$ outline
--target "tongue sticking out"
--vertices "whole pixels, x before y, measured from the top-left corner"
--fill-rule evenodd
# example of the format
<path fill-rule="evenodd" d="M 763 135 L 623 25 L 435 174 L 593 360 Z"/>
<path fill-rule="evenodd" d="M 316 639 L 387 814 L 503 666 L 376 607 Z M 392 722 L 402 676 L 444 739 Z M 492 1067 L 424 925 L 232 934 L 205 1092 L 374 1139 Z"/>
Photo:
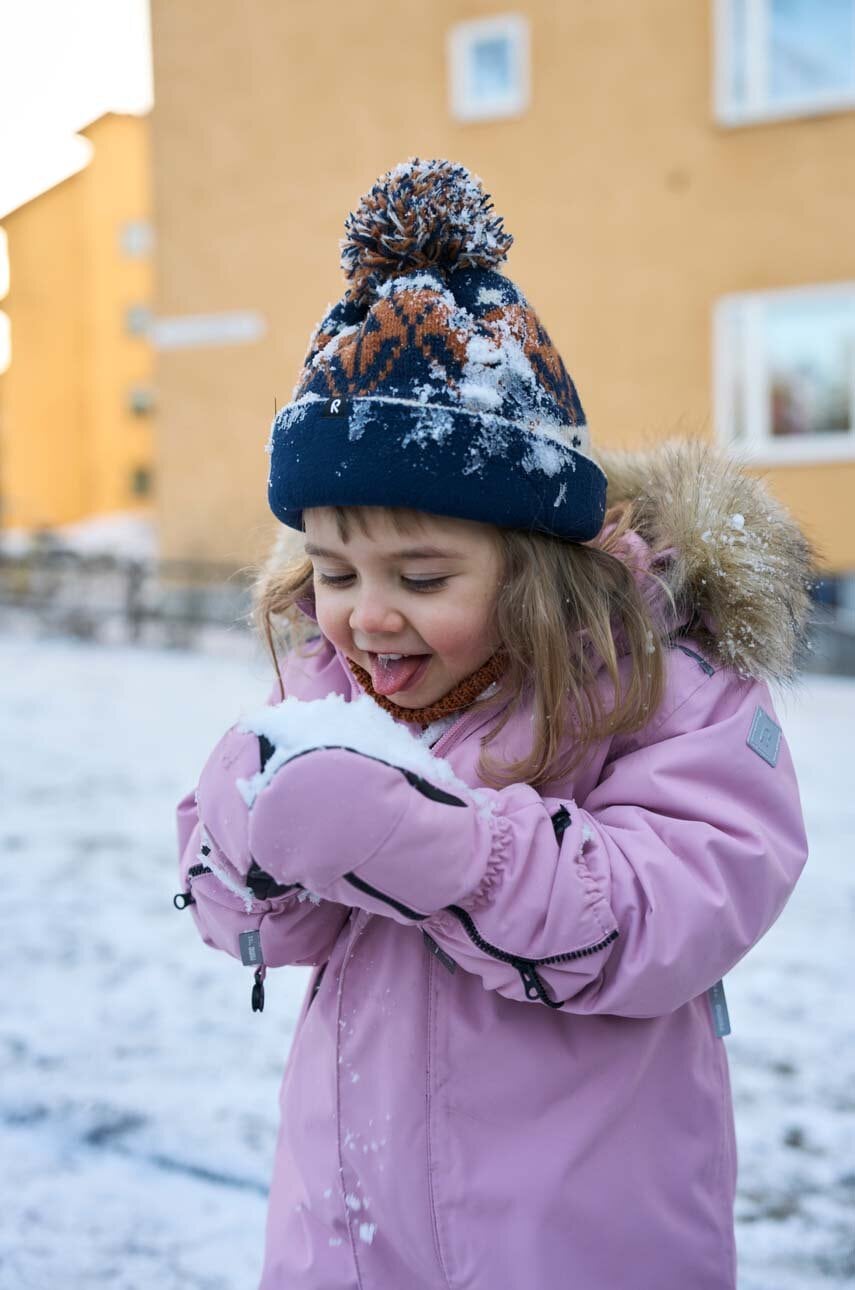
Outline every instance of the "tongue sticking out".
<path fill-rule="evenodd" d="M 393 659 L 384 659 L 373 653 L 370 657 L 370 669 L 373 688 L 379 695 L 388 696 L 407 688 L 413 681 L 417 673 L 423 671 L 430 659 L 430 656 L 418 655 Z"/>

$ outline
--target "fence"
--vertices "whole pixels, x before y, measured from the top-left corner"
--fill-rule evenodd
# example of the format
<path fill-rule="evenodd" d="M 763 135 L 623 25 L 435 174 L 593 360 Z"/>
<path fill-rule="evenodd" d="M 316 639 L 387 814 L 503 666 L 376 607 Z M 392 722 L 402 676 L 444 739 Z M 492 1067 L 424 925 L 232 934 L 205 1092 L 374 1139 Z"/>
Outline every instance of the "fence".
<path fill-rule="evenodd" d="M 144 560 L 102 555 L 85 555 L 65 548 L 33 548 L 22 554 L 0 553 L 0 608 L 21 610 L 35 618 L 41 630 L 82 639 L 189 647 L 200 644 L 213 631 L 248 638 L 251 572 L 211 562 L 199 561 Z M 811 651 L 800 661 L 805 671 L 855 675 L 855 613 L 815 604 L 811 632 Z"/>
<path fill-rule="evenodd" d="M 50 632 L 87 639 L 188 646 L 195 644 L 205 629 L 215 627 L 246 634 L 250 607 L 250 572 L 210 562 L 131 559 L 104 555 L 84 555 L 64 548 L 33 549 L 21 554 L 0 553 L 0 608 L 27 612 Z"/>

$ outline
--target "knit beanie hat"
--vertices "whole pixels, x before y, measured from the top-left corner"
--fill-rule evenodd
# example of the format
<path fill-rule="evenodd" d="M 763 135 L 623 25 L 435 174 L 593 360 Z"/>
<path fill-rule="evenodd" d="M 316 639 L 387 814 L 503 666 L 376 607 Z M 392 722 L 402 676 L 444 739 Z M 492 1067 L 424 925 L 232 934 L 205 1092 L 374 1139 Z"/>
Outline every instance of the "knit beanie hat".
<path fill-rule="evenodd" d="M 268 495 L 271 510 L 286 526 L 301 529 L 303 509 L 325 506 L 397 506 L 587 542 L 598 534 L 604 518 L 607 480 L 590 455 L 588 432 L 580 399 L 557 350 L 519 289 L 497 269 L 513 243 L 477 178 L 457 163 L 413 158 L 382 175 L 346 220 L 340 263 L 351 285 L 315 328 L 291 401 L 275 414 L 267 449 L 270 456 Z"/>

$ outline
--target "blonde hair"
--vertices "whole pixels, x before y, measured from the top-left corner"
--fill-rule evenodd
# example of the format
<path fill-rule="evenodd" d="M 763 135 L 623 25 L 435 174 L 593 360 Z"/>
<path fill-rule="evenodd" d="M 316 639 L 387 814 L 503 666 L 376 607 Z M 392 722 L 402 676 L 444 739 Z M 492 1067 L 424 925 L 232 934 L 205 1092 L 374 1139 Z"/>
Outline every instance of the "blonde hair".
<path fill-rule="evenodd" d="M 505 567 L 494 607 L 495 631 L 507 656 L 507 667 L 489 703 L 502 710 L 499 721 L 483 740 L 478 770 L 484 782 L 498 788 L 519 781 L 536 787 L 570 773 L 580 762 L 590 744 L 609 735 L 630 733 L 641 728 L 661 704 L 665 682 L 661 624 L 653 613 L 621 551 L 623 537 L 633 526 L 633 504 L 624 502 L 608 510 L 600 536 L 589 543 L 574 543 L 540 533 L 495 528 Z M 274 562 L 259 575 L 254 588 L 253 620 L 264 636 L 284 695 L 276 638 L 305 656 L 308 638 L 298 602 L 313 597 L 313 566 L 303 551 L 283 563 Z M 532 747 L 528 755 L 508 764 L 498 764 L 485 752 L 520 707 L 530 700 L 532 707 Z M 367 534 L 366 509 L 383 509 L 400 532 L 412 529 L 420 524 L 420 512 L 403 508 L 334 507 L 341 540 L 349 540 L 348 515 L 352 515 Z M 616 638 L 629 662 L 627 684 L 621 684 Z M 603 689 L 613 697 L 609 704 L 603 703 Z M 667 584 L 656 580 L 670 600 Z M 610 685 L 601 687 L 603 669 Z"/>

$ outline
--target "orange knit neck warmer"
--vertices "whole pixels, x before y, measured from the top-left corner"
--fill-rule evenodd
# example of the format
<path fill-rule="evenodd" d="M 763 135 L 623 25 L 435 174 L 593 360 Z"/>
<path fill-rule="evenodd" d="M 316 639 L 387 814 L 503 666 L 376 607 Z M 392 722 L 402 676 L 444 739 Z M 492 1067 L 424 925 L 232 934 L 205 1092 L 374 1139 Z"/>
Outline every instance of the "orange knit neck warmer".
<path fill-rule="evenodd" d="M 500 677 L 505 668 L 507 660 L 506 655 L 500 650 L 472 674 L 458 682 L 447 694 L 435 702 L 420 708 L 408 709 L 396 704 L 388 697 L 377 694 L 372 685 L 370 673 L 348 657 L 348 665 L 362 688 L 381 707 L 395 717 L 426 727 L 438 719 L 469 706 L 487 686 Z"/>

